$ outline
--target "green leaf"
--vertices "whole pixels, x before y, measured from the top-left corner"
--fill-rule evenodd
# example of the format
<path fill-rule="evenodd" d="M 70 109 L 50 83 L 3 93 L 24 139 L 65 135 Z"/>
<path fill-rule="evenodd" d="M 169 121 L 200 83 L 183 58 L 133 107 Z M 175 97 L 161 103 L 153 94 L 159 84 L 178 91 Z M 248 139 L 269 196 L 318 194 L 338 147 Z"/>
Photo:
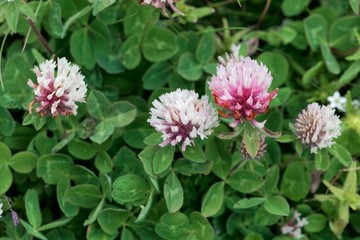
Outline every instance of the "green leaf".
<path fill-rule="evenodd" d="M 242 193 L 249 193 L 254 192 L 262 187 L 264 183 L 264 181 L 258 173 L 245 170 L 239 170 L 230 176 L 227 183 L 234 189 Z"/>
<path fill-rule="evenodd" d="M 117 178 L 114 182 L 113 185 L 112 198 L 117 202 L 121 204 L 130 203 L 137 206 L 144 203 L 148 197 L 150 190 L 148 185 L 144 179 L 136 175 L 132 174 L 128 174 Z"/>
<path fill-rule="evenodd" d="M 167 60 L 174 56 L 177 52 L 179 48 L 177 42 L 176 35 L 171 31 L 167 29 L 154 27 L 148 30 L 145 35 L 143 40 L 142 49 L 144 56 L 148 61 L 153 62 L 158 62 Z"/>
<path fill-rule="evenodd" d="M 339 74 L 340 72 L 340 67 L 338 62 L 334 55 L 332 53 L 330 49 L 330 48 L 326 42 L 321 41 L 320 44 L 321 52 L 323 57 L 325 61 L 326 66 L 328 71 L 333 74 Z"/>
<path fill-rule="evenodd" d="M 14 1 L 15 5 L 19 11 L 23 14 L 28 18 L 35 22 L 36 22 L 36 18 L 35 14 L 32 9 L 26 2 L 22 1 Z"/>
<path fill-rule="evenodd" d="M 287 143 L 292 142 L 296 140 L 296 137 L 293 135 L 287 135 L 283 134 L 283 135 L 275 139 L 278 142 L 283 143 Z"/>
<path fill-rule="evenodd" d="M 254 160 L 257 155 L 260 148 L 260 137 L 257 130 L 251 125 L 247 124 L 244 130 L 243 141 L 245 145 L 246 152 L 247 152 Z"/>
<path fill-rule="evenodd" d="M 73 139 L 68 145 L 68 150 L 71 155 L 78 159 L 83 160 L 87 160 L 91 159 L 96 155 L 97 151 L 93 144 L 77 139 Z"/>
<path fill-rule="evenodd" d="M 129 69 L 133 69 L 137 67 L 140 63 L 141 59 L 140 44 L 140 39 L 138 35 L 132 35 L 131 37 L 127 38 L 120 48 L 121 63 L 123 64 L 125 68 Z"/>
<path fill-rule="evenodd" d="M 15 33 L 17 29 L 19 14 L 18 10 L 17 10 L 15 5 L 14 2 L 9 2 L 7 8 L 7 10 L 5 18 L 6 18 L 6 22 L 11 31 Z"/>
<path fill-rule="evenodd" d="M 83 185 L 78 185 L 70 188 L 65 191 L 64 197 L 65 201 L 67 201 L 73 205 L 76 206 L 83 208 L 93 208 L 97 206 L 101 200 L 102 198 L 102 194 L 99 190 L 98 188 L 93 185 L 89 184 L 81 184 Z"/>
<path fill-rule="evenodd" d="M 65 22 L 61 36 L 61 38 L 64 38 L 67 30 L 71 25 L 72 24 L 77 20 L 86 14 L 91 11 L 92 7 L 90 6 L 88 6 L 83 9 L 79 11 L 76 12 L 73 16 L 69 17 L 67 21 Z"/>
<path fill-rule="evenodd" d="M 55 36 L 60 37 L 62 36 L 63 29 L 64 27 L 61 17 L 61 8 L 59 4 L 55 2 L 51 2 L 48 14 L 49 18 L 49 25 L 52 31 Z"/>
<path fill-rule="evenodd" d="M 100 91 L 96 90 L 92 90 L 89 95 L 87 99 L 87 109 L 90 115 L 95 118 L 98 119 L 104 119 L 104 113 L 110 110 L 110 104 L 108 100 L 104 94 Z"/>
<path fill-rule="evenodd" d="M 247 209 L 258 205 L 264 202 L 265 200 L 264 198 L 254 197 L 252 198 L 245 198 L 238 201 L 234 206 L 235 209 Z"/>
<path fill-rule="evenodd" d="M 201 38 L 197 46 L 195 55 L 196 59 L 200 64 L 204 64 L 207 63 L 213 59 L 216 52 L 216 42 L 214 29 L 210 28 L 207 28 Z"/>
<path fill-rule="evenodd" d="M 73 162 L 71 158 L 67 155 L 59 154 L 53 154 L 49 155 L 46 155 L 41 157 L 38 161 L 36 170 L 37 176 L 43 178 L 46 183 L 51 184 L 57 184 L 58 181 L 63 178 L 69 178 L 70 176 L 70 172 L 73 166 Z"/>
<path fill-rule="evenodd" d="M 307 87 L 309 87 L 311 86 L 311 82 L 312 80 L 317 78 L 320 74 L 323 69 L 323 65 L 324 65 L 322 61 L 320 62 L 319 62 L 306 71 L 302 78 L 302 80 L 303 84 Z"/>
<path fill-rule="evenodd" d="M 207 219 L 203 217 L 200 213 L 194 212 L 190 213 L 190 219 L 183 213 L 178 212 L 176 213 L 170 213 L 164 214 L 161 218 L 160 223 L 157 224 L 155 230 L 158 235 L 164 239 L 180 240 L 183 239 L 214 239 L 214 234 L 212 226 L 209 223 Z"/>
<path fill-rule="evenodd" d="M 94 16 L 96 15 L 103 10 L 111 5 L 117 1 L 115 0 L 94 0 L 92 4 L 93 6 L 93 10 L 92 12 Z"/>
<path fill-rule="evenodd" d="M 25 197 L 25 204 L 26 214 L 29 221 L 32 226 L 36 229 L 41 226 L 42 222 L 42 218 L 41 211 L 39 203 L 38 193 L 34 189 L 30 189 L 26 192 Z"/>
<path fill-rule="evenodd" d="M 19 173 L 29 173 L 35 168 L 37 161 L 37 157 L 34 153 L 26 151 L 22 152 L 19 152 L 17 153 L 10 159 L 8 164 L 10 165 L 12 169 Z"/>
<path fill-rule="evenodd" d="M 76 240 L 76 238 L 73 232 L 72 231 L 60 228 L 59 228 L 49 231 L 46 235 L 47 239 L 56 240 L 61 240 L 65 239 L 70 240 Z M 71 220 L 71 219 L 72 218 L 68 219 Z"/>
<path fill-rule="evenodd" d="M 315 166 L 317 170 L 327 171 L 326 170 L 328 169 L 330 164 L 330 160 L 328 152 L 326 149 L 321 149 L 315 156 Z"/>
<path fill-rule="evenodd" d="M 15 122 L 12 116 L 8 110 L 0 105 L 0 133 L 5 136 L 11 136 L 13 133 L 15 129 Z"/>
<path fill-rule="evenodd" d="M 306 218 L 308 222 L 309 223 L 304 226 L 305 231 L 309 233 L 316 233 L 321 231 L 325 228 L 327 221 L 327 217 L 322 214 L 319 214 L 315 213 L 317 214 L 312 214 L 306 217 Z"/>
<path fill-rule="evenodd" d="M 207 161 L 203 163 L 198 163 L 185 159 L 177 159 L 173 167 L 174 171 L 182 174 L 187 176 L 191 176 L 193 174 L 203 174 L 207 175 L 212 170 L 213 162 L 211 161 Z"/>
<path fill-rule="evenodd" d="M 159 62 L 155 63 L 149 68 L 147 70 L 143 76 L 142 80 L 143 80 L 144 84 L 143 85 L 144 89 L 149 90 L 154 90 L 165 85 L 166 81 L 167 83 L 173 75 L 173 70 L 171 66 L 168 62 L 164 61 L 165 62 Z"/>
<path fill-rule="evenodd" d="M 273 197 L 266 198 L 264 204 L 264 206 L 265 210 L 272 214 L 277 215 L 284 216 L 288 216 L 290 211 L 290 210 L 289 206 L 287 202 L 283 197 L 279 196 L 271 196 Z"/>
<path fill-rule="evenodd" d="M 285 16 L 290 17 L 296 16 L 303 12 L 307 6 L 311 1 L 312 0 L 295 0 L 297 1 L 289 0 L 283 0 L 282 3 L 281 8 Z"/>
<path fill-rule="evenodd" d="M 264 188 L 265 194 L 269 195 L 277 192 L 278 190 L 277 186 L 279 181 L 279 169 L 278 165 L 275 165 L 273 166 L 267 170 L 266 175 L 265 185 Z"/>
<path fill-rule="evenodd" d="M 91 41 L 88 30 L 87 28 L 82 28 L 73 32 L 70 39 L 70 51 L 75 60 L 81 64 L 82 64 L 89 70 L 93 69 L 95 65 L 96 59 L 95 54 L 95 50 L 91 43 Z"/>
<path fill-rule="evenodd" d="M 161 148 L 155 153 L 153 161 L 153 170 L 155 174 L 159 174 L 165 171 L 170 167 L 174 157 L 175 149 L 173 146 L 169 145 L 166 146 Z"/>
<path fill-rule="evenodd" d="M 38 238 L 42 240 L 47 240 L 47 238 L 37 230 L 34 228 L 29 224 L 21 219 L 20 220 L 20 221 L 23 227 L 26 229 L 27 233 Z"/>
<path fill-rule="evenodd" d="M 133 240 L 135 239 L 132 233 L 129 229 L 125 228 L 123 228 L 121 234 L 121 238 L 119 239 L 128 240 Z"/>
<path fill-rule="evenodd" d="M 155 10 L 154 8 L 148 7 L 144 7 L 134 2 L 127 10 L 126 13 L 124 20 L 124 31 L 126 36 L 136 35 L 136 33 L 143 33 L 144 29 L 151 26 L 156 23 L 159 17 L 159 15 Z"/>
<path fill-rule="evenodd" d="M 39 231 L 44 231 L 52 229 L 61 227 L 65 225 L 71 221 L 72 219 L 73 218 L 68 218 L 65 217 L 58 219 L 50 223 L 44 225 L 38 228 Z"/>
<path fill-rule="evenodd" d="M 349 167 L 352 161 L 352 157 L 346 148 L 339 144 L 335 143 L 329 148 L 327 148 L 330 154 L 334 156 L 335 158 L 339 160 L 340 163 L 347 167 Z"/>
<path fill-rule="evenodd" d="M 187 146 L 185 151 L 182 151 L 183 156 L 187 159 L 196 162 L 201 163 L 206 161 L 206 157 L 204 152 L 200 146 L 196 144 L 197 145 L 191 146 Z"/>
<path fill-rule="evenodd" d="M 111 122 L 101 121 L 96 127 L 91 137 L 90 138 L 92 141 L 97 143 L 100 144 L 104 142 L 111 136 L 114 131 L 115 127 Z"/>
<path fill-rule="evenodd" d="M 59 180 L 56 187 L 56 191 L 57 201 L 60 208 L 63 213 L 68 217 L 76 216 L 78 214 L 79 208 L 65 201 L 65 191 L 71 187 L 70 183 L 70 179 L 64 178 L 60 180 Z"/>
<path fill-rule="evenodd" d="M 179 180 L 174 172 L 173 172 L 168 175 L 168 176 L 165 181 L 164 186 L 164 195 L 167 207 L 169 212 L 174 213 L 172 212 L 176 212 L 182 207 L 184 198 L 184 194 L 182 186 Z"/>
<path fill-rule="evenodd" d="M 127 223 L 128 219 L 132 216 L 132 213 L 128 211 L 123 209 L 107 208 L 101 211 L 98 216 L 98 222 L 104 232 L 111 235 L 116 234 L 119 228 Z"/>
<path fill-rule="evenodd" d="M 182 54 L 180 58 L 178 63 L 177 70 L 178 74 L 185 79 L 191 81 L 196 81 L 200 79 L 203 73 L 202 74 L 202 69 L 201 65 L 197 62 L 196 61 L 194 55 L 191 53 L 187 52 Z"/>
<path fill-rule="evenodd" d="M 213 171 L 215 175 L 224 180 L 226 179 L 231 167 L 231 162 L 232 157 L 227 147 L 223 141 L 219 139 L 215 138 L 212 138 L 207 142 L 205 151 L 207 159 L 211 161 L 213 161 L 214 164 L 212 170 Z"/>
<path fill-rule="evenodd" d="M 357 77 L 360 71 L 360 60 L 356 61 L 354 61 L 344 72 L 341 76 L 338 82 L 337 83 L 339 88 L 340 88 L 348 84 Z"/>
<path fill-rule="evenodd" d="M 305 17 L 304 23 L 305 35 L 308 42 L 310 46 L 313 51 L 317 50 L 321 42 L 322 41 L 326 41 L 327 25 L 326 21 L 323 16 L 317 14 L 313 14 L 306 18 Z"/>
<path fill-rule="evenodd" d="M 151 189 L 150 195 L 147 203 L 145 207 L 142 207 L 141 211 L 138 216 L 138 217 L 135 222 L 138 223 L 144 221 L 144 220 L 149 212 L 150 212 L 154 198 L 155 193 L 154 189 Z M 155 187 L 157 188 L 156 192 L 157 190 L 159 193 L 158 187 Z M 152 179 L 150 176 L 150 180 Z M 153 180 L 152 182 L 154 182 Z"/>
<path fill-rule="evenodd" d="M 271 101 L 270 106 L 272 108 L 284 105 L 287 100 L 288 100 L 291 95 L 292 92 L 290 88 L 286 87 L 283 87 L 278 89 L 278 93 L 276 97 Z"/>
<path fill-rule="evenodd" d="M 206 217 L 210 217 L 213 216 L 219 212 L 223 204 L 224 198 L 224 182 L 219 182 L 214 184 L 213 184 L 206 193 L 203 198 L 201 210 L 202 215 Z"/>
<path fill-rule="evenodd" d="M 298 201 L 305 198 L 308 193 L 310 189 L 310 175 L 305 170 L 303 163 L 298 161 L 294 161 L 289 164 L 284 172 L 281 184 L 281 191 L 283 195 L 290 199 L 294 201 Z"/>
<path fill-rule="evenodd" d="M 10 160 L 11 156 L 11 151 L 7 145 L 1 142 L 0 143 L 0 169 L 4 164 L 5 166 L 7 161 L 8 162 Z"/>
<path fill-rule="evenodd" d="M 82 225 L 87 226 L 95 222 L 96 221 L 99 214 L 102 209 L 103 209 L 105 198 L 102 198 L 102 199 L 96 208 L 94 209 L 93 210 L 90 214 L 88 218 L 84 223 L 84 224 Z"/>
<path fill-rule="evenodd" d="M 278 53 L 270 52 L 264 52 L 258 56 L 257 60 L 258 62 L 262 62 L 269 70 L 273 78 L 273 81 L 271 85 L 271 89 L 274 89 L 282 85 L 288 77 L 289 73 L 289 63 L 287 59 L 282 55 Z"/>
<path fill-rule="evenodd" d="M 353 11 L 356 15 L 359 15 L 360 5 L 360 1 L 358 0 L 349 0 L 350 5 Z"/>
<path fill-rule="evenodd" d="M 106 151 L 102 151 L 98 153 L 95 159 L 95 164 L 96 168 L 101 172 L 106 173 L 112 172 L 111 171 L 113 167 L 113 163 L 111 158 L 107 152 Z"/>
<path fill-rule="evenodd" d="M 132 104 L 126 101 L 120 101 L 116 102 L 111 105 L 109 114 L 106 115 L 104 120 L 105 122 L 113 125 L 116 127 L 123 127 L 129 124 L 134 121 L 137 111 L 136 107 Z"/>
<path fill-rule="evenodd" d="M 329 44 L 331 48 L 336 48 L 337 50 L 344 51 L 351 51 L 352 49 L 357 47 L 357 44 L 356 39 L 354 36 L 354 31 L 359 28 L 358 27 L 360 23 L 360 17 L 358 16 L 354 16 L 348 15 L 346 16 L 337 18 L 331 25 L 329 31 Z"/>
<path fill-rule="evenodd" d="M 17 53 L 12 55 L 7 59 L 3 75 L 3 80 L 5 92 L 1 92 L 0 97 L 0 105 L 6 108 L 11 109 L 23 109 L 22 103 L 26 103 L 31 102 L 34 96 L 32 90 L 26 83 L 28 79 L 34 79 L 34 74 L 32 70 L 33 66 L 26 57 L 26 54 Z"/>

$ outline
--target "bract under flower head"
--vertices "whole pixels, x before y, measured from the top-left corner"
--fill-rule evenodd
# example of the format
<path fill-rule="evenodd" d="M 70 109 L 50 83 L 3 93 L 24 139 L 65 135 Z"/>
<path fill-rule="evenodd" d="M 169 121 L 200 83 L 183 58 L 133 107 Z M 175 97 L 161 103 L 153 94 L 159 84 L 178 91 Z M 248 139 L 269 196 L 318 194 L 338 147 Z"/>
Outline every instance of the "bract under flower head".
<path fill-rule="evenodd" d="M 277 94 L 277 89 L 269 93 L 268 90 L 272 82 L 272 77 L 266 66 L 247 57 L 238 56 L 239 46 L 232 46 L 232 54 L 226 54 L 225 58 L 220 57 L 218 66 L 217 67 L 216 75 L 212 76 L 209 86 L 215 102 L 219 107 L 219 114 L 227 118 L 231 117 L 235 121 L 229 125 L 234 127 L 243 120 L 247 120 L 252 122 L 256 126 L 263 125 L 256 122 L 255 118 L 258 114 L 262 114 L 268 111 L 271 100 L 275 98 Z"/>
<path fill-rule="evenodd" d="M 298 116 L 295 123 L 296 133 L 298 138 L 302 143 L 310 146 L 310 151 L 313 153 L 317 153 L 318 149 L 329 147 L 334 143 L 334 139 L 340 135 L 340 126 L 341 122 L 339 118 L 335 113 L 335 110 L 328 106 L 321 106 L 317 103 L 310 103 Z"/>
<path fill-rule="evenodd" d="M 87 89 L 84 80 L 84 76 L 79 72 L 80 68 L 76 64 L 71 64 L 64 58 L 57 59 L 57 64 L 52 60 L 48 60 L 40 64 L 39 67 L 35 66 L 34 71 L 37 77 L 37 83 L 33 83 L 29 78 L 28 83 L 29 86 L 34 89 L 35 97 L 34 101 L 30 104 L 29 109 L 30 113 L 34 103 L 39 103 L 40 105 L 35 110 L 42 116 L 52 115 L 54 117 L 61 115 L 77 115 L 77 107 L 76 102 L 85 102 L 85 97 Z M 57 71 L 54 70 L 57 66 Z"/>
<path fill-rule="evenodd" d="M 168 4 L 172 10 L 177 13 L 181 15 L 185 15 L 177 9 L 174 4 L 178 0 L 140 0 L 140 3 L 143 4 L 151 5 L 155 8 L 161 8 L 164 15 L 167 16 L 166 7 Z"/>
<path fill-rule="evenodd" d="M 178 89 L 172 92 L 161 95 L 159 99 L 152 102 L 153 106 L 150 110 L 151 115 L 148 121 L 157 131 L 162 133 L 163 142 L 159 145 L 163 147 L 169 144 L 174 146 L 178 143 L 182 142 L 182 151 L 186 151 L 186 146 L 191 145 L 193 139 L 199 137 L 202 139 L 207 138 L 213 131 L 214 127 L 218 126 L 218 118 L 215 110 L 209 102 L 207 96 L 203 96 L 198 100 L 198 94 L 191 90 L 184 90 Z"/>

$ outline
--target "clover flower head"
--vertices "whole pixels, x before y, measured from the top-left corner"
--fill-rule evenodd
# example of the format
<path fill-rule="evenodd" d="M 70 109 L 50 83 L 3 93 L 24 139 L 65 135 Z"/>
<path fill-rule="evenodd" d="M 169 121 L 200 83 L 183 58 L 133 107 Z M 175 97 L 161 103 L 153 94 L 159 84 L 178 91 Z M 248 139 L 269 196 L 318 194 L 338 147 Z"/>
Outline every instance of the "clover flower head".
<path fill-rule="evenodd" d="M 321 106 L 317 103 L 311 103 L 299 114 L 295 122 L 296 134 L 298 139 L 304 144 L 309 145 L 311 153 L 317 153 L 318 150 L 323 148 L 330 147 L 334 143 L 333 140 L 340 135 L 340 126 L 341 122 L 339 118 L 335 113 L 335 110 L 328 106 Z"/>
<path fill-rule="evenodd" d="M 235 127 L 244 120 L 247 120 L 252 122 L 254 126 L 263 126 L 263 124 L 257 122 L 255 118 L 258 114 L 262 114 L 268 111 L 271 100 L 276 97 L 278 89 L 276 89 L 269 93 L 268 90 L 272 82 L 272 77 L 266 66 L 248 57 L 238 56 L 239 46 L 233 45 L 231 54 L 226 54 L 225 58 L 219 57 L 219 63 L 217 67 L 216 73 L 211 79 L 209 86 L 215 102 L 218 106 L 220 115 L 226 118 L 233 118 L 234 120 L 230 125 L 231 127 Z"/>
<path fill-rule="evenodd" d="M 41 104 L 35 109 L 41 116 L 53 115 L 51 116 L 55 117 L 59 115 L 77 115 L 77 107 L 76 102 L 85 102 L 85 97 L 87 89 L 84 80 L 84 76 L 79 71 L 80 69 L 77 65 L 69 63 L 65 58 L 59 58 L 56 63 L 52 60 L 48 60 L 40 64 L 39 67 L 35 66 L 34 71 L 37 77 L 37 82 L 35 83 L 29 79 L 27 84 L 34 89 L 35 97 L 29 108 L 29 112 L 31 113 L 33 104 L 37 103 Z"/>
<path fill-rule="evenodd" d="M 18 215 L 14 210 L 10 209 L 11 213 L 14 226 L 15 226 L 19 225 L 20 221 L 19 217 L 18 216 Z"/>
<path fill-rule="evenodd" d="M 140 0 L 141 5 L 142 4 L 151 5 L 155 8 L 161 8 L 164 15 L 167 16 L 166 7 L 168 4 L 172 10 L 177 13 L 181 15 L 185 15 L 177 9 L 174 4 L 177 0 Z"/>
<path fill-rule="evenodd" d="M 281 228 L 281 232 L 286 235 L 289 235 L 295 238 L 295 239 L 299 239 L 303 236 L 301 230 L 302 227 L 308 224 L 308 222 L 306 218 L 300 218 L 301 214 L 296 211 L 295 211 L 294 215 L 290 221 Z"/>
<path fill-rule="evenodd" d="M 150 110 L 150 117 L 148 121 L 158 132 L 162 133 L 163 142 L 159 145 L 163 147 L 169 144 L 174 146 L 178 143 L 182 143 L 182 151 L 186 151 L 186 146 L 191 145 L 194 139 L 198 137 L 204 139 L 212 133 L 214 127 L 218 126 L 218 119 L 216 111 L 209 102 L 207 96 L 203 96 L 198 100 L 198 94 L 191 90 L 184 90 L 178 89 L 172 92 L 161 95 L 158 100 L 153 101 L 153 106 Z"/>
<path fill-rule="evenodd" d="M 338 91 L 335 91 L 333 95 L 328 97 L 327 98 L 327 99 L 330 104 L 331 108 L 337 109 L 342 112 L 345 112 L 346 110 L 346 101 L 347 101 L 345 97 L 342 97 Z"/>
<path fill-rule="evenodd" d="M 3 203 L 0 203 L 0 217 L 1 219 L 3 212 L 3 208 L 2 210 L 3 206 Z"/>
<path fill-rule="evenodd" d="M 267 144 L 265 142 L 265 137 L 263 136 L 261 136 L 259 140 L 260 140 L 259 145 L 259 149 L 255 157 L 253 158 L 257 160 L 262 158 L 264 155 L 266 151 L 266 148 Z M 244 140 L 243 140 L 240 147 L 241 153 L 245 160 L 246 159 L 252 159 L 251 155 L 250 155 L 246 149 L 245 142 Z"/>

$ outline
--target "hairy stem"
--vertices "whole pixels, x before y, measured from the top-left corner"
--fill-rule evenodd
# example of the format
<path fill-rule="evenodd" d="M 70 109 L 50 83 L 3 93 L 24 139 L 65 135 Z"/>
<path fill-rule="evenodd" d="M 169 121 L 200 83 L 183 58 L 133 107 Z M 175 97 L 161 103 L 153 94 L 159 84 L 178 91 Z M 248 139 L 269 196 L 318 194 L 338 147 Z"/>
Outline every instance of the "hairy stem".
<path fill-rule="evenodd" d="M 271 0 L 267 0 L 266 4 L 260 17 L 259 18 L 259 19 L 257 23 L 256 28 L 259 28 L 268 11 L 271 4 Z"/>
<path fill-rule="evenodd" d="M 47 51 L 51 56 L 55 55 L 51 48 L 50 47 L 45 39 L 39 31 L 33 21 L 27 17 L 26 18 L 26 19 L 29 24 L 36 35 L 40 41 L 43 46 L 44 46 Z"/>

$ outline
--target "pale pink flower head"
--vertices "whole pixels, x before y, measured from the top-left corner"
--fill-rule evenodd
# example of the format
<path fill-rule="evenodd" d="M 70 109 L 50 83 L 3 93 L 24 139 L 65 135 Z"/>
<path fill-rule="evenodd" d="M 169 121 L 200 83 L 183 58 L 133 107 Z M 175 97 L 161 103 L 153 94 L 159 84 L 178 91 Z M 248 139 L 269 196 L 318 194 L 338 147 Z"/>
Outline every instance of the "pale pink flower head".
<path fill-rule="evenodd" d="M 140 0 L 140 3 L 143 4 L 151 5 L 155 8 L 161 8 L 164 15 L 167 16 L 166 7 L 168 4 L 172 10 L 177 13 L 181 15 L 185 15 L 177 9 L 174 4 L 174 3 L 178 1 L 179 0 Z"/>
<path fill-rule="evenodd" d="M 33 81 L 29 79 L 27 84 L 34 89 L 35 98 L 29 107 L 29 111 L 31 114 L 32 106 L 37 103 L 40 105 L 34 110 L 42 116 L 52 115 L 54 117 L 61 115 L 77 115 L 77 107 L 76 102 L 85 102 L 85 97 L 87 89 L 84 80 L 84 76 L 79 71 L 80 69 L 77 65 L 69 63 L 65 58 L 57 59 L 57 63 L 52 60 L 47 60 L 39 65 L 39 67 L 35 66 L 34 71 L 37 77 L 37 83 L 33 83 Z"/>
<path fill-rule="evenodd" d="M 215 102 L 218 106 L 220 115 L 227 118 L 233 118 L 234 122 L 229 125 L 235 127 L 244 120 L 251 121 L 256 127 L 263 127 L 263 124 L 257 122 L 255 118 L 258 114 L 262 114 L 268 111 L 271 100 L 276 97 L 278 88 L 268 94 L 268 90 L 272 82 L 272 77 L 266 66 L 248 57 L 238 56 L 239 46 L 232 45 L 232 54 L 226 54 L 225 58 L 220 57 L 216 72 L 216 75 L 212 76 L 209 86 Z"/>
<path fill-rule="evenodd" d="M 317 103 L 310 103 L 298 116 L 295 122 L 295 126 L 297 138 L 304 144 L 309 145 L 311 153 L 317 153 L 318 150 L 323 148 L 330 147 L 334 142 L 333 140 L 338 137 L 341 133 L 340 128 L 341 121 L 337 115 L 335 115 L 335 110 L 330 107 L 332 106 L 321 106 Z"/>
<path fill-rule="evenodd" d="M 161 95 L 158 100 L 154 100 L 152 104 L 153 106 L 150 110 L 150 117 L 148 121 L 158 132 L 162 133 L 163 142 L 159 145 L 163 147 L 169 144 L 174 146 L 178 143 L 182 143 L 182 151 L 186 151 L 186 146 L 191 145 L 194 139 L 198 137 L 204 139 L 212 133 L 214 127 L 218 126 L 218 117 L 216 111 L 209 102 L 207 96 L 202 96 L 199 100 L 198 94 L 191 90 L 184 90 L 178 89 L 172 92 Z"/>

